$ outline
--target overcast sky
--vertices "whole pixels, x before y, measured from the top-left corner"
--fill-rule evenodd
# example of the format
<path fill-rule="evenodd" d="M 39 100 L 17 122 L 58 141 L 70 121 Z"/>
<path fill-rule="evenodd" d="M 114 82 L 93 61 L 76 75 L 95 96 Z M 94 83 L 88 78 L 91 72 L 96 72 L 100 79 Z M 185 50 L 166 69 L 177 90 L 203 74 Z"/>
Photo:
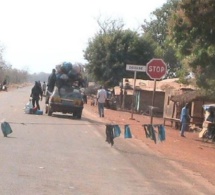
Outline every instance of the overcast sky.
<path fill-rule="evenodd" d="M 149 19 L 150 13 L 164 4 L 168 0 L 134 0 L 130 1 L 120 0 L 80 0 L 76 1 L 70 0 L 0 0 L 0 44 L 4 46 L 5 48 L 3 55 L 6 62 L 11 64 L 13 68 L 28 70 L 30 73 L 39 72 L 45 72 L 50 73 L 52 69 L 58 64 L 64 61 L 86 63 L 83 56 L 83 50 L 86 49 L 89 38 L 93 37 L 99 28 L 96 21 L 100 15 L 103 18 L 122 19 L 127 27 L 133 30 L 137 30 L 145 19 Z"/>

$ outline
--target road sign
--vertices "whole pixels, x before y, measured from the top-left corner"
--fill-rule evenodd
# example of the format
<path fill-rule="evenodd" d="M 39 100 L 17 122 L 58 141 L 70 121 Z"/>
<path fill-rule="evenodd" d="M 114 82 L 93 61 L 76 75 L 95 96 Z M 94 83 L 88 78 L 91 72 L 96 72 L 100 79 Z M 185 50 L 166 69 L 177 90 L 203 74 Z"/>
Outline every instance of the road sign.
<path fill-rule="evenodd" d="M 144 72 L 146 72 L 146 66 L 142 65 L 135 65 L 127 64 L 126 66 L 126 70 L 131 71 Z"/>
<path fill-rule="evenodd" d="M 133 119 L 134 105 L 133 107 L 134 103 L 135 90 L 136 80 L 136 76 L 137 72 L 146 72 L 146 66 L 144 65 L 137 65 L 127 64 L 126 66 L 126 70 L 129 71 L 133 71 L 134 73 L 134 79 L 133 94 L 132 102 L 131 109 L 132 107 L 131 118 L 129 119 Z"/>
<path fill-rule="evenodd" d="M 162 59 L 158 59 L 154 58 L 152 59 L 147 63 L 146 68 L 146 72 L 148 76 L 152 79 L 160 79 L 165 76 L 167 71 L 167 67 L 165 63 Z"/>

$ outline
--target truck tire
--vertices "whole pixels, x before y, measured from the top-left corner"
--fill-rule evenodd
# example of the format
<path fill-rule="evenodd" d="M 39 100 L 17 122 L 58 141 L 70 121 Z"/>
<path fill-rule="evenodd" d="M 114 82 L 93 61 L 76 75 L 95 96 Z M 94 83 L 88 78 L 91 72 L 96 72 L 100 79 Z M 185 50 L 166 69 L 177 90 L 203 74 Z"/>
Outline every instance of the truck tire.
<path fill-rule="evenodd" d="M 78 111 L 76 117 L 77 115 L 77 119 L 81 119 L 82 115 L 82 110 L 80 111 Z"/>
<path fill-rule="evenodd" d="M 80 119 L 81 119 L 82 113 L 82 111 L 76 111 L 74 112 L 73 113 L 73 118 Z"/>
<path fill-rule="evenodd" d="M 49 105 L 47 109 L 48 109 L 47 113 L 48 111 L 48 116 L 52 116 L 53 111 L 52 110 L 50 106 Z"/>

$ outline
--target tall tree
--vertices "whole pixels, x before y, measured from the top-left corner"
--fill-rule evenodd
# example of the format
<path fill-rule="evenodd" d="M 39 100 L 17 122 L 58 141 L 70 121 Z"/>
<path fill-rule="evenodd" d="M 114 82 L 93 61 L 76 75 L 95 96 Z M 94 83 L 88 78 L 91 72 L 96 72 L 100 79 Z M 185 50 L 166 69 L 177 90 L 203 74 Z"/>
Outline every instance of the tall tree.
<path fill-rule="evenodd" d="M 214 86 L 215 82 L 214 72 L 215 72 L 215 30 L 215 0 L 181 0 L 178 10 L 173 14 L 171 20 L 169 24 L 169 36 L 173 47 L 177 49 L 177 55 L 182 61 L 184 66 L 188 68 L 195 73 L 196 82 L 198 86 L 207 90 L 207 92 L 213 93 L 215 94 Z"/>
<path fill-rule="evenodd" d="M 167 77 L 175 77 L 176 75 L 175 73 L 180 69 L 181 65 L 180 66 L 180 62 L 176 57 L 174 48 L 170 45 L 167 38 L 168 32 L 168 22 L 172 14 L 177 8 L 179 0 L 168 0 L 162 7 L 157 9 L 151 13 L 151 17 L 150 21 L 145 20 L 143 26 L 142 24 L 143 33 L 144 38 L 151 41 L 150 42 L 154 49 L 155 57 L 163 58 L 166 63 L 167 63 L 168 67 L 168 72 Z"/>
<path fill-rule="evenodd" d="M 89 41 L 88 46 L 84 54 L 85 58 L 88 62 L 87 69 L 94 77 L 95 79 L 104 83 L 106 82 L 110 87 L 117 84 L 121 81 L 123 77 L 132 77 L 132 73 L 126 71 L 126 64 L 137 64 L 144 65 L 151 59 L 153 55 L 153 51 L 149 43 L 145 40 L 136 32 L 134 32 L 128 29 L 124 30 L 124 24 L 119 23 L 115 20 L 107 20 L 104 22 L 99 22 L 100 27 L 100 31 Z M 146 74 L 137 75 L 143 78 L 147 78 Z"/>

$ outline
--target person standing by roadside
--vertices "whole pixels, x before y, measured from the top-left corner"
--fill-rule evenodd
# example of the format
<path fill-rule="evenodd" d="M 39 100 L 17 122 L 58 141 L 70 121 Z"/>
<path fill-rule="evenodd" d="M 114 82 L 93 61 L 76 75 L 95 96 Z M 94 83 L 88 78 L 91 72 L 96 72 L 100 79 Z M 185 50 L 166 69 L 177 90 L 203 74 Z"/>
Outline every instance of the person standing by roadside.
<path fill-rule="evenodd" d="M 55 86 L 56 80 L 56 70 L 54 69 L 52 69 L 52 72 L 48 78 L 48 85 L 47 83 L 48 90 L 49 92 L 53 92 Z"/>
<path fill-rule="evenodd" d="M 44 80 L 42 87 L 43 93 L 44 96 L 46 92 L 46 84 Z"/>
<path fill-rule="evenodd" d="M 40 101 L 40 98 L 42 102 L 42 98 L 43 94 L 42 89 L 39 82 L 37 81 L 35 81 L 35 84 L 31 91 L 31 93 L 30 97 L 32 97 L 32 104 L 34 109 L 36 103 L 36 105 L 37 109 L 40 110 L 39 99 Z M 41 98 L 40 97 L 41 95 Z"/>
<path fill-rule="evenodd" d="M 86 105 L 87 103 L 87 96 L 85 92 L 83 92 L 83 100 Z"/>
<path fill-rule="evenodd" d="M 56 70 L 54 69 L 52 69 L 52 73 L 49 75 L 47 85 L 46 99 L 45 103 L 48 104 L 49 100 L 49 98 L 54 89 L 56 81 Z"/>
<path fill-rule="evenodd" d="M 2 84 L 3 86 L 7 84 L 7 80 L 5 78 Z"/>
<path fill-rule="evenodd" d="M 215 117 L 214 110 L 211 106 L 208 110 L 209 114 L 205 121 L 205 123 L 209 124 L 207 125 L 208 127 L 207 126 L 208 133 L 208 137 L 211 138 L 212 138 L 213 130 L 215 122 Z"/>
<path fill-rule="evenodd" d="M 104 105 L 107 98 L 107 93 L 103 86 L 101 86 L 97 93 L 98 110 L 99 114 L 100 117 L 104 117 Z"/>
<path fill-rule="evenodd" d="M 214 123 L 215 121 L 215 116 L 213 108 L 210 107 L 208 110 L 209 114 L 205 121 L 206 123 L 211 124 L 209 123 Z"/>
<path fill-rule="evenodd" d="M 189 113 L 189 109 L 187 108 L 189 108 L 189 104 L 187 102 L 183 108 L 182 108 L 180 117 L 181 127 L 180 135 L 181 137 L 185 137 L 184 132 L 188 130 L 189 126 L 190 117 Z"/>

